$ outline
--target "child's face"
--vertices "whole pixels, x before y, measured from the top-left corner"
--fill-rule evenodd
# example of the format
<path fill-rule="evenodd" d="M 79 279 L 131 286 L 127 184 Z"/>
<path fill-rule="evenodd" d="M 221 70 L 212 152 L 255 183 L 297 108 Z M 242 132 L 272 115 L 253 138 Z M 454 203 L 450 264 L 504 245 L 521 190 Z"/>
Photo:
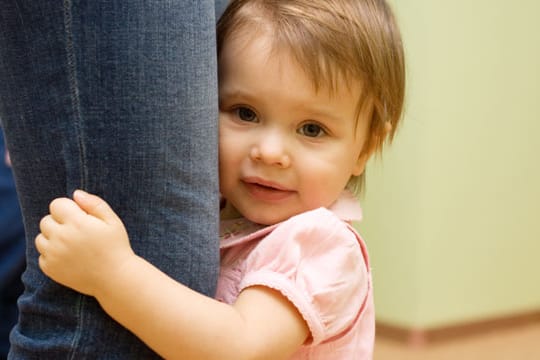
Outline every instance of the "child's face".
<path fill-rule="evenodd" d="M 357 102 L 360 97 L 360 87 L 358 83 L 350 89 L 342 82 L 332 97 L 325 87 L 316 92 L 310 80 L 287 52 L 271 52 L 267 35 L 259 35 L 247 42 L 245 37 L 228 39 L 222 50 L 220 58 L 220 181 L 221 193 L 227 200 L 228 206 L 232 206 L 251 221 L 263 224 L 273 224 L 305 211 L 331 205 L 344 189 L 351 176 L 362 174 L 368 155 L 361 151 L 367 135 L 367 122 L 362 114 L 357 124 L 356 113 Z"/>

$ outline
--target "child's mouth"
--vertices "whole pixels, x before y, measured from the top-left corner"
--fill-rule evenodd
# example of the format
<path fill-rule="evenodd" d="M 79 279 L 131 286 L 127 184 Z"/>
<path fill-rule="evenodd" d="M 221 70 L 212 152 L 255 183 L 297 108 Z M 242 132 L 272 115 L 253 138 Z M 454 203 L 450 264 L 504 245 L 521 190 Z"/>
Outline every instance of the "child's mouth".
<path fill-rule="evenodd" d="M 259 200 L 271 202 L 281 201 L 289 197 L 295 193 L 295 191 L 289 190 L 281 186 L 272 184 L 268 182 L 258 181 L 250 181 L 248 180 L 243 182 L 247 189 L 250 194 L 255 198 Z"/>

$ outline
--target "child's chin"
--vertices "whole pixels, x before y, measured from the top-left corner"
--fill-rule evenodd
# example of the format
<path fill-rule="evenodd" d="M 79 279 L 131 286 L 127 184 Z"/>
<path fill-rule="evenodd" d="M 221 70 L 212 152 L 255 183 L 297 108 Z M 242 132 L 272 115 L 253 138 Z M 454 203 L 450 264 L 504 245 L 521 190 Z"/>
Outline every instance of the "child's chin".
<path fill-rule="evenodd" d="M 266 213 L 257 213 L 244 215 L 249 221 L 263 225 L 273 225 L 282 222 L 295 215 L 298 213 L 282 213 L 274 211 L 269 211 Z"/>

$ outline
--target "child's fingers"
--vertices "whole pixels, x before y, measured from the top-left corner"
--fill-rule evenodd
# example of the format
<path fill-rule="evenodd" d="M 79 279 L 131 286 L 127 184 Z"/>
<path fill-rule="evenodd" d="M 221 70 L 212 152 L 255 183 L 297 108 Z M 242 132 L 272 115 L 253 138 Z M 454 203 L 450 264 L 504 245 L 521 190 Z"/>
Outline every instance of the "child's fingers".
<path fill-rule="evenodd" d="M 40 255 L 38 258 L 38 263 L 39 267 L 42 271 L 42 272 L 46 274 L 48 273 L 46 257 L 45 259 L 44 255 Z"/>
<path fill-rule="evenodd" d="M 38 264 L 41 270 L 47 275 L 49 275 L 48 263 L 47 259 L 48 251 L 48 241 L 44 235 L 40 233 L 36 236 L 35 241 L 35 246 L 39 254 L 40 254 L 38 258 Z"/>
<path fill-rule="evenodd" d="M 48 242 L 47 238 L 41 233 L 39 233 L 36 237 L 34 243 L 35 241 L 35 245 L 36 249 L 41 256 L 45 256 L 47 252 L 47 248 Z"/>
<path fill-rule="evenodd" d="M 74 193 L 74 200 L 78 205 L 83 210 L 87 213 L 105 222 L 109 223 L 112 221 L 117 221 L 118 217 L 110 207 L 107 202 L 98 196 L 88 193 L 82 190 L 76 190 Z"/>
<path fill-rule="evenodd" d="M 61 224 L 65 223 L 68 219 L 85 214 L 76 203 L 70 199 L 66 198 L 57 198 L 52 201 L 49 206 L 49 210 L 51 215 L 55 221 Z"/>
<path fill-rule="evenodd" d="M 51 215 L 47 215 L 40 220 L 39 227 L 41 232 L 44 236 L 49 237 L 51 234 L 56 228 L 59 225 Z"/>

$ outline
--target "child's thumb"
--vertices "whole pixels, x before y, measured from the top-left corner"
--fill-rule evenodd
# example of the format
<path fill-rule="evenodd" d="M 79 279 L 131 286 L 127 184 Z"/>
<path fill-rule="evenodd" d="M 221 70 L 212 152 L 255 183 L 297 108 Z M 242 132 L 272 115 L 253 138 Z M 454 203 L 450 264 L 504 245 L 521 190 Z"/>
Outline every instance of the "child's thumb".
<path fill-rule="evenodd" d="M 79 206 L 83 210 L 90 215 L 91 215 L 106 222 L 117 220 L 118 218 L 114 212 L 110 207 L 104 200 L 97 196 L 86 192 L 82 190 L 76 190 L 73 195 L 73 199 Z"/>

